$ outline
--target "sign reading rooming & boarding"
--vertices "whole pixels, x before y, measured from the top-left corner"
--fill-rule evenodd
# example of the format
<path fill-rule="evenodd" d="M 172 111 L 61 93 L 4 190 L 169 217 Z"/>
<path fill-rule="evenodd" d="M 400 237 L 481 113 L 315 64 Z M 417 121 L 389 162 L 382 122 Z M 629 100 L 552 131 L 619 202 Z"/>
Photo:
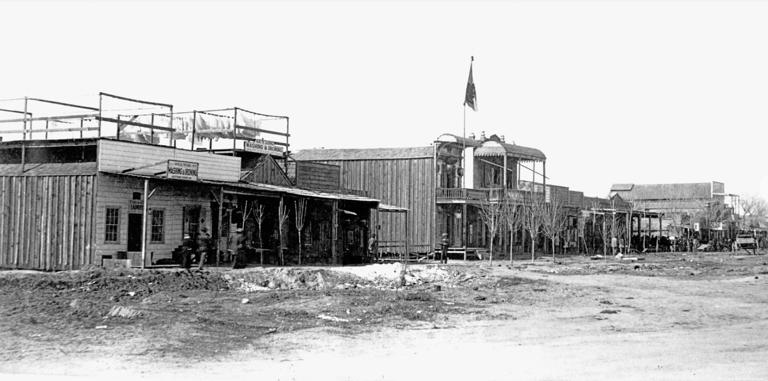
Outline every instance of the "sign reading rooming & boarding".
<path fill-rule="evenodd" d="M 267 154 L 274 155 L 283 155 L 283 150 L 282 146 L 278 145 L 271 141 L 260 139 L 262 140 L 245 141 L 244 146 L 245 151 Z"/>
<path fill-rule="evenodd" d="M 172 179 L 190 180 L 197 181 L 198 179 L 198 171 L 199 163 L 193 162 L 184 161 L 176 160 L 168 160 L 167 165 L 167 178 Z"/>

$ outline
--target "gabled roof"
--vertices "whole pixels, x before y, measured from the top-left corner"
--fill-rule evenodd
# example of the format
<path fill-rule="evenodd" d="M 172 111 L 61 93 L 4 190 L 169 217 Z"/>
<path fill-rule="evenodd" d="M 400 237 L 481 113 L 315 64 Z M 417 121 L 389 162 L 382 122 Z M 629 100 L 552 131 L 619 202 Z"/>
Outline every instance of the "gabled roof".
<path fill-rule="evenodd" d="M 430 158 L 434 157 L 434 149 L 431 145 L 424 147 L 386 148 L 352 149 L 309 149 L 301 150 L 293 154 L 293 158 L 298 161 L 334 161 L 357 160 L 380 160 L 403 159 Z"/>
<path fill-rule="evenodd" d="M 537 149 L 493 140 L 485 140 L 479 148 L 475 149 L 474 156 L 507 156 L 531 160 L 545 161 L 546 157 L 543 152 Z"/>
<path fill-rule="evenodd" d="M 711 183 L 675 183 L 671 184 L 614 184 L 611 188 L 611 192 L 615 192 L 619 194 L 626 200 L 678 200 L 701 199 L 707 199 L 711 197 Z M 630 190 L 623 190 L 628 188 Z"/>

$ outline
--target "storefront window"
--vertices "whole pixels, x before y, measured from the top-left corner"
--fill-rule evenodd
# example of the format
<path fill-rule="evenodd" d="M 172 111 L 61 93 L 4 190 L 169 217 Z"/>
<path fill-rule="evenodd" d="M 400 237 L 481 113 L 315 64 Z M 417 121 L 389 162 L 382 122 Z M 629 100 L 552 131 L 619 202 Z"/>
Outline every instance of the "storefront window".
<path fill-rule="evenodd" d="M 164 210 L 152 210 L 151 229 L 151 236 L 150 243 L 164 243 Z"/>
<path fill-rule="evenodd" d="M 119 242 L 119 208 L 111 208 L 106 208 L 105 231 L 105 242 Z"/>

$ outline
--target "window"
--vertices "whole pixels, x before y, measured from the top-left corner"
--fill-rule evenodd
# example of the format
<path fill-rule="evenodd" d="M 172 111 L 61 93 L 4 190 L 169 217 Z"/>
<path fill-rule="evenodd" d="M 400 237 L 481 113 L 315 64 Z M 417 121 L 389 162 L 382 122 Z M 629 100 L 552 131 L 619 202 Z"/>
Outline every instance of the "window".
<path fill-rule="evenodd" d="M 140 192 L 133 192 L 132 195 L 132 199 L 135 200 L 141 200 L 142 198 L 142 193 Z"/>
<path fill-rule="evenodd" d="M 151 232 L 150 243 L 164 243 L 164 210 L 152 210 L 151 215 Z"/>
<path fill-rule="evenodd" d="M 104 242 L 119 242 L 119 208 L 106 207 L 105 230 L 105 235 Z"/>

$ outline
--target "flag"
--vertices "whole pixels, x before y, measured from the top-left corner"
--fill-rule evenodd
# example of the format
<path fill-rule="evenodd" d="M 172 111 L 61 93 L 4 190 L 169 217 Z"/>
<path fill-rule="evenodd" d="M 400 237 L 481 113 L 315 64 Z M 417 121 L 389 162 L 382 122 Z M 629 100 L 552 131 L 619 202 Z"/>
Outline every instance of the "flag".
<path fill-rule="evenodd" d="M 468 80 L 466 90 L 464 105 L 469 106 L 472 110 L 477 111 L 477 104 L 475 84 L 474 85 L 472 70 L 472 64 L 471 62 Z M 472 59 L 473 62 L 473 56 Z"/>

